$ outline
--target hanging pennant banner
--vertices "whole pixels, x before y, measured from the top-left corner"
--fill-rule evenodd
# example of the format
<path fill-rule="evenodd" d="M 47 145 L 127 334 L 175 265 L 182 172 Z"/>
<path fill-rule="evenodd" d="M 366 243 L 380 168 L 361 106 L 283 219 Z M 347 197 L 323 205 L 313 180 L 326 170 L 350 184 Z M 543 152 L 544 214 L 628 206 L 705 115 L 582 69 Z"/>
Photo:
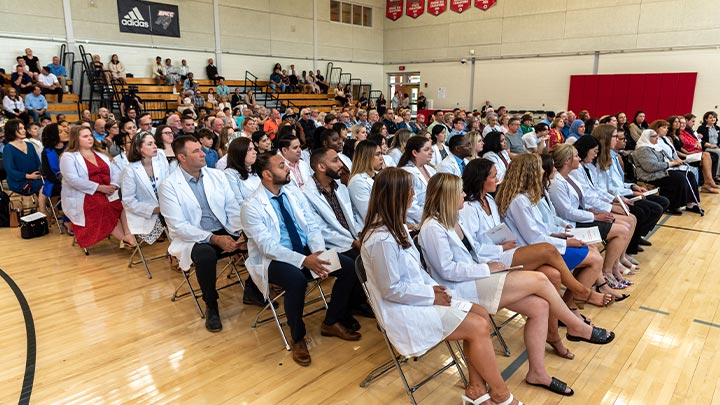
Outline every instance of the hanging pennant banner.
<path fill-rule="evenodd" d="M 461 13 L 470 8 L 471 4 L 471 0 L 450 0 L 450 9 L 455 12 L 460 13 Z"/>
<path fill-rule="evenodd" d="M 484 11 L 485 11 L 496 4 L 498 0 L 475 0 L 475 6 L 480 9 Z"/>
<path fill-rule="evenodd" d="M 407 0 L 406 11 L 406 15 L 413 18 L 416 18 L 424 13 L 425 5 L 425 0 Z"/>
<path fill-rule="evenodd" d="M 435 16 L 437 16 L 442 13 L 446 11 L 447 5 L 447 0 L 428 0 L 428 4 L 427 8 L 429 13 Z M 469 2 L 471 0 L 464 0 Z"/>
<path fill-rule="evenodd" d="M 398 20 L 403 14 L 403 0 L 387 0 L 386 11 L 386 17 L 394 21 Z"/>

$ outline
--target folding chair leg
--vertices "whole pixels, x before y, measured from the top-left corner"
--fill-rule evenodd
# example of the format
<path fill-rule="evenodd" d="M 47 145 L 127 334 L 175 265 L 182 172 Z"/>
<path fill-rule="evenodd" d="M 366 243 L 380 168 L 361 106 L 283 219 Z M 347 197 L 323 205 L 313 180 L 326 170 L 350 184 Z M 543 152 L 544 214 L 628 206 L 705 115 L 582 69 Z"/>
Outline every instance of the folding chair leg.
<path fill-rule="evenodd" d="M 51 198 L 48 198 L 48 204 L 50 208 L 51 213 L 58 229 L 59 233 L 59 234 L 63 234 L 60 221 L 58 218 L 54 203 L 53 203 Z"/>
<path fill-rule="evenodd" d="M 185 271 L 181 269 L 184 279 L 176 289 L 171 298 L 171 301 L 175 301 L 179 298 L 183 297 L 187 295 L 192 295 L 193 299 L 198 310 L 201 318 L 206 317 L 199 303 L 198 298 L 193 288 L 189 278 L 192 273 L 191 271 Z M 185 285 L 187 285 L 189 292 L 181 294 L 178 294 L 178 291 Z"/>
<path fill-rule="evenodd" d="M 468 385 L 468 380 L 463 371 L 456 353 L 455 352 L 450 342 L 446 340 L 445 342 L 448 349 L 453 359 L 453 362 L 457 369 L 463 381 L 465 387 L 469 386 Z M 463 354 L 463 361 L 464 359 L 464 355 L 462 350 L 460 350 L 460 353 Z"/>
<path fill-rule="evenodd" d="M 152 275 L 150 271 L 148 266 L 147 261 L 142 251 L 141 246 L 142 241 L 136 241 L 136 246 L 131 256 L 127 267 L 132 269 L 133 265 L 142 263 L 146 271 L 147 277 L 148 279 L 152 279 Z M 140 256 L 140 260 L 138 262 L 134 262 L 133 260 L 136 254 Z M 155 259 L 160 258 L 156 257 Z"/>
<path fill-rule="evenodd" d="M 89 252 L 87 248 L 81 248 L 86 256 L 89 256 Z M 79 246 L 75 237 L 73 235 L 73 241 L 72 246 L 74 246 L 78 245 Z"/>
<path fill-rule="evenodd" d="M 279 330 L 284 344 L 287 351 L 291 351 L 291 347 L 284 332 L 282 325 L 279 320 L 278 316 L 273 304 L 273 301 L 269 301 L 268 305 L 273 314 L 273 318 Z"/>
<path fill-rule="evenodd" d="M 500 332 L 500 331 L 492 316 L 490 316 L 491 324 L 492 330 L 493 328 L 493 332 L 490 337 L 494 336 L 492 335 L 497 336 L 498 340 L 502 347 L 504 351 L 504 353 L 506 357 L 510 357 L 510 351 Z"/>

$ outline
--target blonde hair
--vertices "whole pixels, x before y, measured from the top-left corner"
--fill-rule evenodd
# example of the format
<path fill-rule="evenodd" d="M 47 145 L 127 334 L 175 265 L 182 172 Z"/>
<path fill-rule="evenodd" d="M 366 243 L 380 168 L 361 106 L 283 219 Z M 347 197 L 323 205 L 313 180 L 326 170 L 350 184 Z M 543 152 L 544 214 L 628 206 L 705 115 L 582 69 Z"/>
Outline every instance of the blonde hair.
<path fill-rule="evenodd" d="M 573 158 L 575 149 L 573 145 L 565 143 L 557 145 L 551 152 L 552 157 L 555 168 L 559 169 L 563 167 L 566 161 Z"/>
<path fill-rule="evenodd" d="M 477 131 L 469 131 L 465 136 L 469 143 L 471 148 L 471 155 L 468 160 L 473 160 L 479 157 L 478 153 L 476 149 L 478 143 L 482 138 L 481 134 Z"/>
<path fill-rule="evenodd" d="M 373 168 L 373 161 L 375 157 L 375 154 L 380 146 L 368 140 L 358 142 L 352 160 L 352 167 L 350 177 L 351 178 L 357 174 L 365 173 L 371 176 L 375 175 Z"/>
<path fill-rule="evenodd" d="M 542 178 L 542 162 L 540 154 L 521 154 L 512 160 L 503 179 L 503 181 L 495 197 L 495 199 L 500 215 L 504 216 L 515 197 L 520 194 L 527 194 L 530 200 L 533 204 L 537 204 L 543 195 Z"/>
<path fill-rule="evenodd" d="M 358 133 L 359 133 L 361 129 L 366 128 L 364 125 L 356 125 L 351 127 L 351 139 L 358 139 Z M 366 129 L 366 139 L 368 135 L 368 134 Z"/>
<path fill-rule="evenodd" d="M 435 219 L 448 229 L 454 228 L 458 221 L 459 211 L 457 206 L 458 202 L 458 196 L 462 191 L 462 179 L 454 174 L 446 173 L 438 173 L 431 177 L 427 185 L 426 198 L 420 225 L 421 226 L 428 220 Z"/>

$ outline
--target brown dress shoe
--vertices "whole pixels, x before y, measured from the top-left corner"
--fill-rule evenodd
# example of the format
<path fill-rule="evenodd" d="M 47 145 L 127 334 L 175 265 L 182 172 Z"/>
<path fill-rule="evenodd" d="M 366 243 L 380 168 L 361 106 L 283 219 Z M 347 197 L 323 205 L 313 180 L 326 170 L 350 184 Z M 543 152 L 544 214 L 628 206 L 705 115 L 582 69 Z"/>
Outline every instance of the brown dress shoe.
<path fill-rule="evenodd" d="M 333 336 L 338 337 L 344 340 L 353 341 L 360 340 L 361 334 L 357 332 L 351 330 L 344 326 L 339 322 L 332 325 L 328 325 L 324 323 L 321 326 L 321 336 Z"/>
<path fill-rule="evenodd" d="M 292 351 L 293 360 L 298 364 L 302 366 L 309 366 L 311 362 L 311 357 L 308 350 L 307 345 L 304 339 L 298 342 L 294 342 L 291 347 Z"/>

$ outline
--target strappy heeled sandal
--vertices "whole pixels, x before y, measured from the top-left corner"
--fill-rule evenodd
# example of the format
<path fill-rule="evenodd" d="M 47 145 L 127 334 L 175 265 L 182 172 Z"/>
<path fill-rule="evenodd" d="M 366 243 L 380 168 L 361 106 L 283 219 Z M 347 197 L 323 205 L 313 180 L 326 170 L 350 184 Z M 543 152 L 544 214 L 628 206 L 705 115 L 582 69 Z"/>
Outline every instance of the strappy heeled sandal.
<path fill-rule="evenodd" d="M 565 351 L 566 352 L 562 353 L 557 349 L 556 345 L 560 343 L 562 343 L 562 339 L 558 338 L 557 340 L 553 341 L 546 341 L 546 343 L 550 345 L 554 353 L 558 356 L 566 359 L 573 360 L 575 357 L 574 353 L 573 353 L 566 347 L 564 347 Z"/>

